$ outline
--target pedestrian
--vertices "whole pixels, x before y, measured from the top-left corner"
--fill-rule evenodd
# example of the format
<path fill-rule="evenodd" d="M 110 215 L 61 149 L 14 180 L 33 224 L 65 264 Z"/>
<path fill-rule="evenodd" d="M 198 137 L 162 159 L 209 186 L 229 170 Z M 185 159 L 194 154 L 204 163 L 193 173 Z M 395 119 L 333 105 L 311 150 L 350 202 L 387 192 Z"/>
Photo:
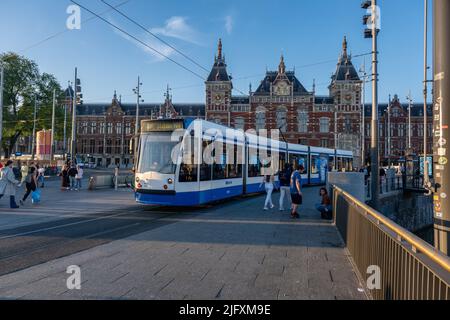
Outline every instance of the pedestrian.
<path fill-rule="evenodd" d="M 294 171 L 291 177 L 291 181 L 290 185 L 291 189 L 291 195 L 292 203 L 291 218 L 295 219 L 300 217 L 297 211 L 298 207 L 298 206 L 302 204 L 302 198 L 301 179 L 301 175 L 304 171 L 304 168 L 301 164 L 298 168 L 298 170 Z"/>
<path fill-rule="evenodd" d="M 27 162 L 23 162 L 25 163 L 22 165 L 20 169 L 21 169 L 22 178 L 21 181 L 22 185 L 25 181 L 25 177 L 26 178 L 29 172 L 29 166 Z"/>
<path fill-rule="evenodd" d="M 82 166 L 78 165 L 77 166 L 76 184 L 76 188 L 75 189 L 76 191 L 81 190 L 82 186 L 82 181 L 84 172 Z"/>
<path fill-rule="evenodd" d="M 265 212 L 266 211 L 270 209 L 273 209 L 274 207 L 272 200 L 272 195 L 274 188 L 274 176 L 272 175 L 265 175 L 262 182 L 260 186 L 261 188 L 264 184 L 265 190 L 267 195 L 266 196 L 264 208 Z"/>
<path fill-rule="evenodd" d="M 280 193 L 279 208 L 280 212 L 285 210 L 284 204 L 286 199 L 289 204 L 290 200 L 290 180 L 292 173 L 292 169 L 290 164 L 285 164 L 283 171 L 281 171 L 279 176 L 280 182 Z"/>
<path fill-rule="evenodd" d="M 19 184 L 22 179 L 22 176 L 20 168 L 21 167 L 20 164 L 18 166 L 14 166 L 13 164 L 12 169 L 12 170 L 16 180 L 20 181 L 19 182 Z"/>
<path fill-rule="evenodd" d="M 20 201 L 20 204 L 23 206 L 25 202 L 31 193 L 37 190 L 37 184 L 38 186 L 37 179 L 37 172 L 35 167 L 31 167 L 27 175 L 26 175 L 24 180 L 25 184 L 26 192 L 23 197 Z"/>
<path fill-rule="evenodd" d="M 64 165 L 60 174 L 59 175 L 61 178 L 61 190 L 69 190 L 69 184 L 68 167 L 67 165 Z"/>
<path fill-rule="evenodd" d="M 38 185 L 42 188 L 44 188 L 44 182 L 45 168 L 38 165 L 37 166 L 37 179 Z"/>
<path fill-rule="evenodd" d="M 74 164 L 72 164 L 72 165 L 68 171 L 68 174 L 70 182 L 70 190 L 75 190 L 76 184 L 76 177 L 77 173 L 78 173 L 76 168 Z"/>
<path fill-rule="evenodd" d="M 321 213 L 321 218 L 325 220 L 331 220 L 332 218 L 332 212 L 331 201 L 328 195 L 328 192 L 326 188 L 322 188 L 320 189 L 321 203 L 316 205 L 316 209 Z"/>
<path fill-rule="evenodd" d="M 10 198 L 10 208 L 13 209 L 19 208 L 15 200 L 16 188 L 19 184 L 19 180 L 15 177 L 13 169 L 13 161 L 8 160 L 5 166 L 1 171 L 0 176 L 0 198 L 5 196 Z"/>

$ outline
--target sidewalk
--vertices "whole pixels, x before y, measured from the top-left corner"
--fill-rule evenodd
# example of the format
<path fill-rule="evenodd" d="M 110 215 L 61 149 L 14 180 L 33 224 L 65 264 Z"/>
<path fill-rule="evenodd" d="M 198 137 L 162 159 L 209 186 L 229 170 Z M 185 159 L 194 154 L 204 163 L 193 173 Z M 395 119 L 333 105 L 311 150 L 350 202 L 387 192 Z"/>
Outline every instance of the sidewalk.
<path fill-rule="evenodd" d="M 319 214 L 312 208 L 317 197 L 318 189 L 305 189 L 305 201 L 300 220 L 291 220 L 287 212 L 282 214 L 277 211 L 262 212 L 263 197 L 240 199 L 202 209 L 168 215 L 158 220 L 151 230 L 72 255 L 29 268 L 18 272 L 0 277 L 0 298 L 15 299 L 244 299 L 366 299 L 366 295 L 359 290 L 360 286 L 335 227 L 329 223 L 319 220 Z M 68 290 L 66 286 L 67 275 L 66 268 L 71 265 L 78 265 L 81 269 L 81 290 Z M 278 203 L 278 193 L 274 197 Z"/>
<path fill-rule="evenodd" d="M 134 200 L 134 195 L 131 189 L 120 189 L 116 191 L 113 189 L 107 189 L 91 191 L 87 191 L 88 179 L 83 180 L 83 189 L 80 191 L 64 191 L 60 190 L 60 180 L 54 179 L 45 181 L 45 188 L 41 189 L 42 195 L 41 202 L 36 205 L 31 204 L 31 194 L 25 204 L 18 209 L 13 210 L 9 208 L 9 199 L 0 199 L 0 230 L 37 223 L 46 222 L 63 218 L 82 215 L 84 216 L 98 212 L 105 212 L 111 210 L 139 207 Z M 23 186 L 17 189 L 16 200 L 17 204 L 26 191 Z"/>

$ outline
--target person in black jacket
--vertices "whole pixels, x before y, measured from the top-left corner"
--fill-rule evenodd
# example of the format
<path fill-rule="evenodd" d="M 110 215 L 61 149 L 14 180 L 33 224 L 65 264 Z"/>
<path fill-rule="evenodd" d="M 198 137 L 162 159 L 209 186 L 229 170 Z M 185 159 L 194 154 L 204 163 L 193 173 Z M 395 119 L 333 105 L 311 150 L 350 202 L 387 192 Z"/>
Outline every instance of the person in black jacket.
<path fill-rule="evenodd" d="M 70 181 L 70 190 L 75 190 L 76 186 L 76 177 L 78 173 L 77 169 L 76 169 L 75 165 L 72 164 L 69 170 L 68 169 L 68 174 Z"/>

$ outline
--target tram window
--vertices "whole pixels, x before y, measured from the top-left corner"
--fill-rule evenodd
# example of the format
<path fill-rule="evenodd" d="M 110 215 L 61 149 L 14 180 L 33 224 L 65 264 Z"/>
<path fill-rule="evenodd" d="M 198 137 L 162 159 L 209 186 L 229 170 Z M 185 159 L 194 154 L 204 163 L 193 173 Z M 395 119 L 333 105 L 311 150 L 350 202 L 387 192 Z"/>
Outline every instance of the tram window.
<path fill-rule="evenodd" d="M 242 164 L 239 164 L 239 159 L 237 158 L 242 156 L 242 152 L 238 152 L 238 148 L 242 148 L 237 145 L 234 145 L 233 151 L 234 153 L 234 162 L 233 164 L 229 163 L 228 166 L 228 178 L 241 178 L 242 176 Z"/>
<path fill-rule="evenodd" d="M 345 168 L 344 163 L 344 161 L 342 157 L 337 157 L 337 169 L 339 172 L 343 170 Z"/>
<path fill-rule="evenodd" d="M 248 163 L 248 177 L 258 177 L 260 174 L 260 164 L 258 154 L 258 150 L 255 148 L 249 148 Z"/>
<path fill-rule="evenodd" d="M 298 169 L 300 165 L 304 167 L 304 171 L 303 174 L 307 174 L 308 172 L 308 166 L 307 155 L 295 154 L 290 154 L 289 157 L 289 161 L 292 166 L 293 166 L 294 170 L 298 170 Z"/>
<path fill-rule="evenodd" d="M 213 180 L 218 180 L 227 179 L 228 177 L 228 169 L 227 160 L 228 162 L 226 148 L 227 144 L 223 143 L 223 149 L 218 162 L 217 160 L 219 159 L 215 159 L 213 167 Z"/>
<path fill-rule="evenodd" d="M 180 168 L 179 178 L 179 182 L 197 182 L 198 163 L 196 163 L 195 154 L 195 149 L 197 148 L 194 148 L 195 144 L 198 140 L 194 138 L 192 138 L 190 144 L 185 144 L 185 147 L 191 148 L 191 150 L 183 150 L 185 155 L 188 151 L 190 155 L 189 163 L 182 162 Z"/>
<path fill-rule="evenodd" d="M 182 163 L 180 167 L 179 182 L 196 182 L 197 180 L 197 166 L 193 165 L 187 164 Z"/>
<path fill-rule="evenodd" d="M 334 156 L 330 156 L 329 159 L 328 168 L 329 172 L 331 172 L 335 170 L 335 160 Z"/>
<path fill-rule="evenodd" d="M 204 158 L 200 165 L 200 181 L 210 181 L 212 178 L 212 165 L 205 162 L 205 160 Z M 205 155 L 205 150 L 211 143 L 211 141 L 203 141 L 203 145 L 202 154 Z"/>
<path fill-rule="evenodd" d="M 286 153 L 284 151 L 280 151 L 279 156 L 279 171 L 285 170 L 284 169 L 286 162 Z"/>
<path fill-rule="evenodd" d="M 319 161 L 319 156 L 315 155 L 312 155 L 311 158 L 311 174 L 318 174 L 319 172 L 319 167 L 318 169 Z"/>
<path fill-rule="evenodd" d="M 148 172 L 156 172 L 164 174 L 171 174 L 175 173 L 176 166 L 172 159 L 177 159 L 178 155 L 178 147 L 176 147 L 177 143 L 172 141 L 170 135 L 143 135 L 140 142 L 139 163 L 137 171 L 141 173 Z"/>

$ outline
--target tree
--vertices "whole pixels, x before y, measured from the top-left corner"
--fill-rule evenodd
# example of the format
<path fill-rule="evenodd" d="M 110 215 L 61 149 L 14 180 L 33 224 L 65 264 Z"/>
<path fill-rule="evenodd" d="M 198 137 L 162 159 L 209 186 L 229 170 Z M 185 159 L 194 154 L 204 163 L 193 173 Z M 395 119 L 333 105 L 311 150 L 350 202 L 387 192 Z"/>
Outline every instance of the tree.
<path fill-rule="evenodd" d="M 23 136 L 32 136 L 35 96 L 38 101 L 38 109 L 36 125 L 36 130 L 51 129 L 52 106 L 53 100 L 53 90 L 56 90 L 56 95 L 62 102 L 64 94 L 59 83 L 53 75 L 45 73 L 40 74 L 37 64 L 33 61 L 26 58 L 15 53 L 10 52 L 0 55 L 0 61 L 5 65 L 4 104 L 3 116 L 4 122 L 3 143 L 2 147 L 7 158 L 10 156 L 19 138 Z M 56 119 L 63 117 L 63 110 L 59 105 L 56 111 Z M 62 128 L 56 131 L 56 137 L 62 134 Z"/>

